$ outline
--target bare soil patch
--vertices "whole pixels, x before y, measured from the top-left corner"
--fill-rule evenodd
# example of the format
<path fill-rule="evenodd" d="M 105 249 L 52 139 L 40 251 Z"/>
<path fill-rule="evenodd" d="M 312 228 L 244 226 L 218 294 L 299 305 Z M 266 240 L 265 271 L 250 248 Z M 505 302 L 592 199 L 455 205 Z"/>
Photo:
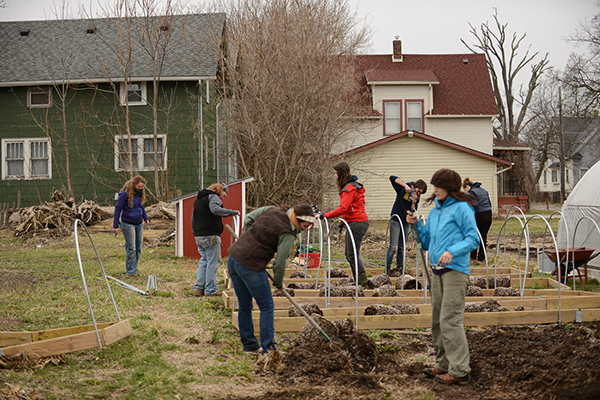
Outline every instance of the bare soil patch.
<path fill-rule="evenodd" d="M 373 351 L 372 343 L 363 336 L 352 336 L 343 342 L 303 344 L 287 350 L 280 360 L 274 361 L 265 356 L 256 363 L 256 371 L 278 389 L 257 395 L 235 397 L 235 399 L 341 399 L 348 398 L 359 399 L 412 397 L 424 392 L 433 393 L 438 399 L 600 399 L 600 366 L 597 361 L 600 354 L 600 335 L 597 324 L 528 326 L 509 326 L 472 330 L 467 333 L 470 349 L 472 371 L 470 384 L 465 386 L 439 384 L 422 374 L 422 369 L 434 363 L 434 351 L 430 335 L 409 333 L 383 333 L 377 343 L 377 364 L 370 365 L 365 355 Z"/>

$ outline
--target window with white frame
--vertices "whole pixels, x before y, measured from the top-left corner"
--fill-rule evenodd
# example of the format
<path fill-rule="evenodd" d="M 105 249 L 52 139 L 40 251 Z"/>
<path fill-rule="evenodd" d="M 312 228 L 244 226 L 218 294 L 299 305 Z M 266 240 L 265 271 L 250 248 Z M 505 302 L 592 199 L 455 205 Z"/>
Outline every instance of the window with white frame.
<path fill-rule="evenodd" d="M 390 135 L 399 133 L 401 130 L 401 101 L 383 101 L 384 109 L 384 134 Z"/>
<path fill-rule="evenodd" d="M 33 86 L 28 88 L 27 104 L 29 108 L 50 108 L 52 105 L 52 91 L 50 86 Z"/>
<path fill-rule="evenodd" d="M 146 82 L 130 82 L 126 84 L 123 81 L 120 86 L 120 97 L 121 105 L 145 105 L 147 97 Z"/>
<path fill-rule="evenodd" d="M 557 183 L 558 181 L 558 171 L 557 169 L 553 169 L 551 172 L 552 175 L 551 178 L 552 183 Z"/>
<path fill-rule="evenodd" d="M 543 171 L 543 184 L 546 185 L 547 183 L 547 172 L 545 171 Z"/>
<path fill-rule="evenodd" d="M 25 139 L 2 139 L 2 153 L 3 157 L 2 180 L 8 180 L 51 179 L 51 148 L 49 140 L 45 138 L 29 138 Z"/>
<path fill-rule="evenodd" d="M 126 136 L 117 136 L 115 139 L 115 171 L 126 171 L 130 169 L 129 162 L 129 155 L 131 151 L 131 160 L 135 171 L 153 171 L 156 165 L 162 170 L 166 170 L 167 165 L 166 146 L 166 135 L 158 135 L 155 155 L 155 144 L 153 135 L 131 135 L 131 143 Z"/>
<path fill-rule="evenodd" d="M 417 131 L 423 133 L 423 101 L 406 101 L 407 128 L 409 130 Z"/>

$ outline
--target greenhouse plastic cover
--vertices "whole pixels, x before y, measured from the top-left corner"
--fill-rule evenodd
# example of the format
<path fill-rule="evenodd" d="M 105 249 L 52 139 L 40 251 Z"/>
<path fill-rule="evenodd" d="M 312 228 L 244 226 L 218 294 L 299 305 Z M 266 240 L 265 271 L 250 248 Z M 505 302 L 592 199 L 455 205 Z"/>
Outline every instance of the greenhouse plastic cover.
<path fill-rule="evenodd" d="M 600 237 L 598 229 L 600 226 L 600 162 L 596 162 L 579 181 L 563 205 L 562 209 L 563 217 L 559 223 L 558 238 L 557 237 L 559 247 L 563 248 L 567 247 L 567 231 L 568 229 L 568 247 L 586 247 L 595 249 L 600 252 Z M 597 257 L 589 262 L 589 266 L 600 267 L 600 257 Z M 588 218 L 592 219 L 595 223 L 589 220 Z M 565 227 L 565 221 L 567 224 L 567 229 Z"/>

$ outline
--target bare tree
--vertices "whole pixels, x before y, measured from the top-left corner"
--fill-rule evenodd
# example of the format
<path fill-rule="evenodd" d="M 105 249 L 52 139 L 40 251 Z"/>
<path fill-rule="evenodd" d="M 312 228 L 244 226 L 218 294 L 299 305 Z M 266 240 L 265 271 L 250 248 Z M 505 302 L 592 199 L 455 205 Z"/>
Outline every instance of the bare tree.
<path fill-rule="evenodd" d="M 72 71 L 77 63 L 81 62 L 82 36 L 80 23 L 71 17 L 67 1 L 63 0 L 60 6 L 56 5 L 52 12 L 56 21 L 48 21 L 47 29 L 44 35 L 40 37 L 37 50 L 39 62 L 46 75 L 46 77 L 51 83 L 48 95 L 50 107 L 39 109 L 28 108 L 30 115 L 38 127 L 43 131 L 50 141 L 60 140 L 64 149 L 65 157 L 64 163 L 56 166 L 58 172 L 64 167 L 65 182 L 59 172 L 59 178 L 69 197 L 74 198 L 75 194 L 73 189 L 71 171 L 71 158 L 69 142 L 72 134 L 70 127 L 67 111 L 74 97 L 74 92 L 71 88 Z M 55 153 L 54 145 L 51 152 Z"/>
<path fill-rule="evenodd" d="M 546 69 L 549 61 L 547 52 L 537 63 L 535 60 L 539 53 L 538 51 L 530 55 L 530 46 L 523 56 L 519 57 L 519 51 L 526 34 L 519 36 L 514 32 L 511 37 L 507 31 L 508 24 L 501 24 L 496 10 L 494 17 L 494 25 L 490 26 L 487 22 L 482 24 L 479 29 L 470 24 L 471 32 L 476 39 L 476 43 L 471 46 L 462 38 L 462 43 L 470 50 L 478 49 L 486 55 L 488 66 L 491 73 L 492 82 L 499 111 L 500 121 L 502 125 L 502 139 L 517 142 L 522 131 L 530 120 L 526 118 L 529 107 L 535 90 L 539 84 L 539 80 Z M 526 91 L 521 87 L 515 88 L 515 77 L 530 65 L 530 75 Z"/>
<path fill-rule="evenodd" d="M 527 193 L 532 193 L 535 188 L 531 186 L 538 182 L 540 178 L 547 160 L 553 157 L 558 157 L 557 147 L 559 143 L 557 136 L 558 128 L 554 118 L 559 114 L 558 105 L 558 92 L 559 84 L 556 76 L 548 76 L 547 78 L 540 81 L 540 86 L 533 99 L 529 111 L 531 123 L 527 126 L 523 132 L 522 139 L 528 146 L 532 148 L 532 170 L 531 185 L 528 189 Z"/>
<path fill-rule="evenodd" d="M 97 34 L 110 49 L 119 63 L 121 74 L 120 78 L 126 86 L 132 82 L 134 63 L 146 63 L 150 65 L 152 84 L 152 99 L 149 103 L 152 110 L 151 128 L 153 134 L 152 159 L 154 179 L 154 196 L 160 200 L 165 200 L 168 190 L 168 181 L 162 157 L 169 138 L 163 145 L 163 151 L 159 150 L 159 134 L 168 134 L 166 127 L 160 125 L 159 116 L 161 109 L 160 83 L 166 58 L 170 53 L 175 52 L 186 30 L 187 20 L 179 3 L 170 1 L 162 2 L 155 0 L 117 0 L 112 7 L 107 7 L 102 10 L 106 18 L 112 25 L 112 30 L 117 32 L 116 41 L 114 36 L 105 36 L 101 30 Z M 133 160 L 135 142 L 132 136 L 132 116 L 129 96 L 124 95 L 124 128 L 127 136 L 129 175 L 132 176 L 137 173 Z M 115 96 L 120 96 L 118 84 L 109 70 L 105 68 L 104 73 L 111 81 Z"/>
<path fill-rule="evenodd" d="M 266 204 L 288 204 L 302 201 L 318 204 L 322 193 L 324 168 L 329 167 L 332 146 L 346 134 L 352 119 L 363 104 L 358 97 L 358 83 L 353 56 L 368 41 L 368 30 L 359 26 L 356 17 L 345 0 L 309 0 L 305 1 L 283 0 L 246 0 L 226 5 L 228 18 L 227 33 L 229 52 L 223 56 L 222 97 L 228 111 L 225 122 L 231 146 L 236 152 L 239 171 L 242 176 L 253 176 L 255 180 L 248 199 L 249 205 L 254 207 Z"/>
<path fill-rule="evenodd" d="M 585 46 L 589 54 L 578 54 L 572 53 L 561 81 L 579 92 L 579 114 L 598 114 L 600 95 L 600 14 L 596 14 L 591 21 L 585 21 L 581 23 L 579 29 L 569 37 L 570 41 L 580 46 Z"/>

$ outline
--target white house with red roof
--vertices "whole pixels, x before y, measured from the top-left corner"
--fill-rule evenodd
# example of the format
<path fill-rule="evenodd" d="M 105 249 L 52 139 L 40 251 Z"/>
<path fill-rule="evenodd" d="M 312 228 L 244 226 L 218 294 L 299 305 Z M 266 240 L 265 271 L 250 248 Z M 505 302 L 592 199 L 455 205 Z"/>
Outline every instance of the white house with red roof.
<path fill-rule="evenodd" d="M 407 182 L 422 179 L 428 184 L 434 172 L 441 168 L 455 169 L 463 178 L 469 177 L 472 181 L 479 182 L 490 194 L 495 213 L 497 213 L 497 177 L 500 171 L 510 167 L 510 162 L 493 156 L 493 119 L 499 115 L 484 54 L 467 54 L 405 55 L 401 54 L 401 42 L 397 40 L 393 42 L 393 55 L 357 55 L 357 65 L 362 89 L 369 100 L 370 109 L 358 119 L 357 128 L 344 144 L 337 149 L 340 157 L 349 162 L 352 171 L 366 187 L 367 212 L 372 220 L 388 219 L 395 197 L 395 193 L 388 179 L 390 175 L 395 175 Z M 426 207 L 422 200 L 421 211 L 426 212 L 430 207 Z M 433 192 L 432 185 L 424 197 L 429 197 Z"/>

